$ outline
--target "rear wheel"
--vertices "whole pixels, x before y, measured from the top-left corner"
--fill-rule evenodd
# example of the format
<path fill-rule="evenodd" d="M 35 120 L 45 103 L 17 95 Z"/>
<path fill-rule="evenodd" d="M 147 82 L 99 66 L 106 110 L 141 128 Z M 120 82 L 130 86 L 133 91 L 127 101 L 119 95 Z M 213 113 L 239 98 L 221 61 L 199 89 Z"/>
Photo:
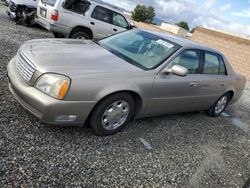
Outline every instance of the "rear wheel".
<path fill-rule="evenodd" d="M 213 117 L 217 117 L 221 115 L 221 114 L 225 109 L 230 101 L 230 94 L 228 93 L 226 93 L 222 95 L 215 103 L 216 104 L 214 104 L 207 110 L 207 114 Z"/>
<path fill-rule="evenodd" d="M 111 135 L 121 130 L 131 118 L 134 113 L 135 106 L 134 108 L 135 103 L 133 97 L 130 95 L 126 93 L 118 93 L 108 97 L 99 103 L 97 107 L 94 110 L 90 118 L 90 126 L 95 134 L 98 135 L 102 136 Z"/>
<path fill-rule="evenodd" d="M 89 34 L 83 31 L 78 31 L 73 34 L 72 35 L 70 38 L 79 39 L 83 40 L 86 39 L 90 39 L 90 36 L 88 35 Z"/>

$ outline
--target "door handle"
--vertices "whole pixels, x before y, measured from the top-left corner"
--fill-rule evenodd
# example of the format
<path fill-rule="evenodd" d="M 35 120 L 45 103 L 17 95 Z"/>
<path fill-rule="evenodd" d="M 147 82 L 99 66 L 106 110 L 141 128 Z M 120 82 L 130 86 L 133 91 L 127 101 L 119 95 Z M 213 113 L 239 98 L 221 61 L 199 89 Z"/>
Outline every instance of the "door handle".
<path fill-rule="evenodd" d="M 95 25 L 95 23 L 94 22 L 90 22 L 91 25 Z"/>
<path fill-rule="evenodd" d="M 188 84 L 190 85 L 189 86 L 193 87 L 197 87 L 199 84 L 196 82 L 192 82 Z"/>
<path fill-rule="evenodd" d="M 113 31 L 117 32 L 117 29 L 114 28 Z"/>

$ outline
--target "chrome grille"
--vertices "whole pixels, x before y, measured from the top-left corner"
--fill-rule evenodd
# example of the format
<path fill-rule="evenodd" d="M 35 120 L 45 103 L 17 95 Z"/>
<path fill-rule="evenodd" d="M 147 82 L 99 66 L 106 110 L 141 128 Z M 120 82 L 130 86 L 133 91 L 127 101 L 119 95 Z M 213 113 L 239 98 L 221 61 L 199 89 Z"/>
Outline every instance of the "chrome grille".
<path fill-rule="evenodd" d="M 29 81 L 31 80 L 34 73 L 35 73 L 36 69 L 35 65 L 34 65 L 27 61 L 22 57 L 20 53 L 17 55 L 16 62 L 16 66 L 17 70 L 21 76 L 22 76 L 24 80 Z"/>

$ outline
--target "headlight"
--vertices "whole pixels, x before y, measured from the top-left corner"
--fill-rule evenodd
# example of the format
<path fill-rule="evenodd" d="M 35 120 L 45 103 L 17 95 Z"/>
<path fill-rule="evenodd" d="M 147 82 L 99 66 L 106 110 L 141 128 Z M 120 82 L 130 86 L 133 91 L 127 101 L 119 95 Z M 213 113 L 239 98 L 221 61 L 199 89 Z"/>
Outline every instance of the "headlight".
<path fill-rule="evenodd" d="M 67 93 L 69 89 L 70 85 L 70 79 L 67 77 L 62 75 L 56 74 L 44 74 L 38 78 L 38 80 L 35 85 L 36 88 L 52 97 L 53 97 L 57 99 L 63 99 Z"/>

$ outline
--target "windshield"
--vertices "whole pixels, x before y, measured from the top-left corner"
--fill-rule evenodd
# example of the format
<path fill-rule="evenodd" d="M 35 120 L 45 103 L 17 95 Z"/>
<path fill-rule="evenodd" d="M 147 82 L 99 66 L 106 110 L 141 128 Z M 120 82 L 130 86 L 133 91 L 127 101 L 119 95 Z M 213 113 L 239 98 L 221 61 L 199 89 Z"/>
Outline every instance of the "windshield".
<path fill-rule="evenodd" d="M 56 2 L 56 0 L 41 0 L 42 3 L 45 4 L 52 6 L 54 6 Z"/>
<path fill-rule="evenodd" d="M 128 62 L 133 64 L 144 69 L 152 69 L 158 66 L 178 49 L 180 46 L 172 42 L 162 38 L 161 37 L 145 31 L 137 30 L 133 30 L 125 32 L 100 40 L 99 43 L 100 45 L 114 54 L 127 61 Z"/>

